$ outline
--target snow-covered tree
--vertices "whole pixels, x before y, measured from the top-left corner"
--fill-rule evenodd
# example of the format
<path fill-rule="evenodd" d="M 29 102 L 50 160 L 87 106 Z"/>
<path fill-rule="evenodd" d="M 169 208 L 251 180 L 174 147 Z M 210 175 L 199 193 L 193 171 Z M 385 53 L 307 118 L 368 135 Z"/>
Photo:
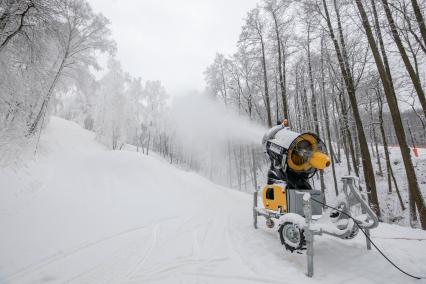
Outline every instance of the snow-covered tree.
<path fill-rule="evenodd" d="M 98 139 L 99 140 L 113 149 L 118 149 L 126 141 L 125 132 L 125 128 L 128 114 L 126 107 L 128 103 L 126 100 L 126 86 L 128 78 L 122 69 L 120 63 L 114 59 L 110 59 L 108 63 L 108 72 L 103 76 L 99 82 L 99 88 L 97 94 L 97 103 L 95 113 L 95 122 L 94 129 Z"/>

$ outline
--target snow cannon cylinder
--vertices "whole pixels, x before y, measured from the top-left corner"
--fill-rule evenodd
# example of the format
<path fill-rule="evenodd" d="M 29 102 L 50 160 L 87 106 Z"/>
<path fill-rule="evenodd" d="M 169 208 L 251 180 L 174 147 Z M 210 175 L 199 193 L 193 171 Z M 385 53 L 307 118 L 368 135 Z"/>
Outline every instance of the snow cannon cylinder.
<path fill-rule="evenodd" d="M 305 133 L 298 133 L 291 130 L 283 125 L 279 125 L 270 129 L 263 137 L 263 143 L 266 149 L 267 154 L 275 164 L 283 168 L 288 168 L 297 173 L 312 173 L 318 170 L 322 170 L 329 166 L 331 163 L 330 159 L 326 152 L 326 147 L 324 143 L 316 134 L 307 132 Z"/>

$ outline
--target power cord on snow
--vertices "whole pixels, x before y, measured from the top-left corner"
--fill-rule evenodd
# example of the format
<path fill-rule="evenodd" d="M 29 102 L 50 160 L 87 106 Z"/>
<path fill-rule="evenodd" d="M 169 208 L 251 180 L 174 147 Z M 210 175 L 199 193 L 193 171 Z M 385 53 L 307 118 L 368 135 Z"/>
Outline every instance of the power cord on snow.
<path fill-rule="evenodd" d="M 324 203 L 311 197 L 311 200 L 329 208 L 337 211 L 343 214 L 352 219 L 365 236 L 376 249 L 386 260 L 401 272 L 406 275 L 415 279 L 426 279 L 426 277 L 421 277 L 413 275 L 407 272 L 402 269 L 386 256 L 377 246 L 371 239 L 361 226 L 358 223 L 358 221 L 347 213 L 343 211 Z"/>

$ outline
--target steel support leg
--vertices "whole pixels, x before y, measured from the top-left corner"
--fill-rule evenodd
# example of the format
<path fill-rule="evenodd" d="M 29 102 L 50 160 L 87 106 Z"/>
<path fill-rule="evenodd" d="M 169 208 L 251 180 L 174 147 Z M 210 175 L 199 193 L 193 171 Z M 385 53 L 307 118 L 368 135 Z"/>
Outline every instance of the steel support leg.
<path fill-rule="evenodd" d="M 311 197 L 310 194 L 306 193 L 305 194 L 303 198 L 303 208 L 305 216 L 305 220 L 306 224 L 304 228 L 304 232 L 307 248 L 307 276 L 312 278 L 314 271 L 313 263 L 314 251 L 313 243 L 314 239 L 314 235 L 310 227 L 312 219 L 311 201 Z"/>
<path fill-rule="evenodd" d="M 368 237 L 368 239 L 366 236 L 366 240 L 367 250 L 371 250 L 371 243 L 369 239 L 370 235 L 370 230 L 368 229 L 364 229 L 366 234 Z"/>
<path fill-rule="evenodd" d="M 256 189 L 253 194 L 253 225 L 256 230 L 258 228 L 257 224 L 258 214 L 257 208 L 258 204 L 258 192 Z"/>
<path fill-rule="evenodd" d="M 314 258 L 314 245 L 313 247 L 314 236 L 313 232 L 310 230 L 306 230 L 305 233 L 306 242 L 307 246 L 307 275 L 308 277 L 312 277 L 314 273 L 313 256 Z"/>

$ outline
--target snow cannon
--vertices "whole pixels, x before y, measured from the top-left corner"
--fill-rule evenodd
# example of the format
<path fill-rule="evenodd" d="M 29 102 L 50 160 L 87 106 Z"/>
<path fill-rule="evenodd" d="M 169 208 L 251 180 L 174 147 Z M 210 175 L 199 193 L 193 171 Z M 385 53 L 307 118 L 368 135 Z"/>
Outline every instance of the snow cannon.
<path fill-rule="evenodd" d="M 323 200 L 323 195 L 321 191 L 313 189 L 308 181 L 319 170 L 323 170 L 330 165 L 330 159 L 326 152 L 326 146 L 317 135 L 313 133 L 299 133 L 290 130 L 286 123 L 282 123 L 272 128 L 265 133 L 262 142 L 265 151 L 271 162 L 267 178 L 267 184 L 262 191 L 262 197 L 264 208 L 282 213 L 292 213 L 303 215 L 303 209 L 302 194 L 295 190 L 302 190 L 309 193 L 320 200 Z M 313 211 L 316 214 L 321 214 L 323 207 L 319 204 L 314 204 Z M 267 226 L 271 228 L 274 224 L 273 219 L 267 218 Z M 293 250 L 289 246 L 288 249 Z"/>
<path fill-rule="evenodd" d="M 354 238 L 362 228 L 367 234 L 378 225 L 378 218 L 368 204 L 366 193 L 360 191 L 359 181 L 357 177 L 348 176 L 342 177 L 343 187 L 339 192 L 337 199 L 331 205 L 325 204 L 324 193 L 320 190 L 313 188 L 310 181 L 318 171 L 326 170 L 331 164 L 325 144 L 316 134 L 308 132 L 300 133 L 292 131 L 285 122 L 268 130 L 262 140 L 262 146 L 271 163 L 267 176 L 267 183 L 260 192 L 263 206 L 258 206 L 258 190 L 254 190 L 253 207 L 254 227 L 258 229 L 257 216 L 265 216 L 267 228 L 272 229 L 276 227 L 282 244 L 288 251 L 301 253 L 307 249 L 308 263 L 308 276 L 313 276 L 313 236 L 325 234 L 348 240 Z M 367 248 L 370 249 L 370 243 L 367 237 Z"/>
<path fill-rule="evenodd" d="M 268 174 L 268 184 L 273 183 L 274 179 L 285 180 L 293 187 L 306 189 L 311 187 L 306 181 L 318 170 L 323 170 L 331 165 L 330 159 L 326 152 L 326 146 L 317 135 L 313 133 L 299 133 L 291 131 L 289 128 L 281 124 L 270 129 L 264 136 L 262 141 L 266 152 L 271 161 L 271 168 Z"/>

